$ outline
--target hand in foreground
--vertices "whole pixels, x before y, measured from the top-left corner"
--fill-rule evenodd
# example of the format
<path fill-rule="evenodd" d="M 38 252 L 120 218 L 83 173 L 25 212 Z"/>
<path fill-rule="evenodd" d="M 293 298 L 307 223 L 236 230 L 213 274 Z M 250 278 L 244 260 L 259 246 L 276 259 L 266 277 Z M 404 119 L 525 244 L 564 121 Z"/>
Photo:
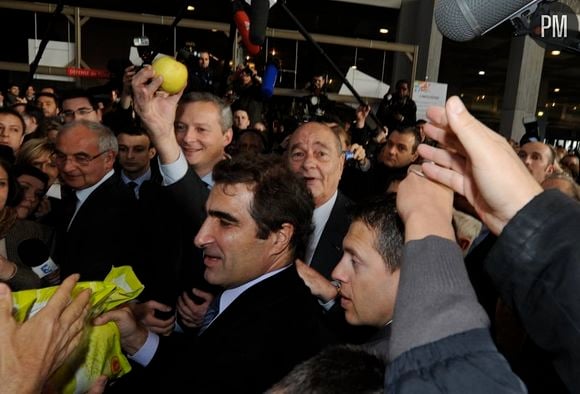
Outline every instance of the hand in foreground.
<path fill-rule="evenodd" d="M 325 303 L 337 297 L 339 289 L 317 271 L 306 264 L 299 259 L 296 259 L 295 263 L 299 275 L 310 290 L 313 295 Z"/>
<path fill-rule="evenodd" d="M 420 166 L 413 165 L 409 167 L 409 173 L 399 185 L 397 195 L 397 209 L 402 220 L 405 224 L 405 242 L 421 239 L 431 235 L 435 235 L 455 241 L 455 235 L 452 223 L 453 201 L 453 191 L 447 187 L 425 178 L 420 171 Z"/>
<path fill-rule="evenodd" d="M 111 321 L 115 322 L 119 330 L 122 349 L 130 355 L 135 354 L 146 342 L 148 335 L 148 329 L 139 324 L 130 307 L 125 305 L 115 309 L 104 313 L 94 319 L 94 325 L 102 325 Z"/>
<path fill-rule="evenodd" d="M 161 335 L 169 335 L 172 333 L 175 323 L 175 317 L 174 315 L 166 319 L 160 319 L 155 316 L 155 311 L 170 312 L 172 308 L 169 306 L 153 300 L 150 300 L 142 303 L 129 303 L 128 305 L 139 322 L 151 331 Z"/>
<path fill-rule="evenodd" d="M 423 127 L 427 135 L 447 148 L 446 150 L 422 144 L 417 149 L 422 157 L 435 163 L 422 163 L 422 169 L 426 176 L 449 187 L 466 197 L 476 210 L 479 216 L 495 235 L 499 234 L 510 219 L 535 196 L 542 192 L 541 186 L 535 181 L 504 137 L 492 131 L 472 116 L 458 97 L 451 97 L 447 102 L 445 108 L 433 107 L 428 110 L 427 115 L 431 122 Z"/>
<path fill-rule="evenodd" d="M 79 278 L 77 273 L 66 278 L 58 288 L 45 307 L 22 324 L 18 324 L 12 316 L 12 294 L 7 284 L 0 284 L 0 380 L 1 384 L 0 393 L 16 393 L 41 392 L 43 386 L 52 373 L 63 363 L 80 342 L 89 309 L 90 290 L 83 290 L 72 300 L 71 294 Z"/>
<path fill-rule="evenodd" d="M 213 294 L 194 288 L 192 290 L 193 294 L 203 300 L 202 304 L 197 304 L 188 296 L 187 292 L 183 292 L 181 296 L 178 298 L 177 307 L 178 312 L 181 318 L 181 322 L 187 327 L 192 328 L 201 326 L 205 315 L 210 303 L 211 303 L 214 298 Z"/>

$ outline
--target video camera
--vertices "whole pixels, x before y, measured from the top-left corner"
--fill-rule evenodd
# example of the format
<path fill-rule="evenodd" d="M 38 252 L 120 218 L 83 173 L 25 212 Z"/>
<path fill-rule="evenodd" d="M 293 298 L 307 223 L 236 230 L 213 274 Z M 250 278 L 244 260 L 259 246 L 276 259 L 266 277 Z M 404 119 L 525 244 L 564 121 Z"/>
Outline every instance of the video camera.
<path fill-rule="evenodd" d="M 148 37 L 144 36 L 141 36 L 133 38 L 133 45 L 130 52 L 130 62 L 136 66 L 142 66 L 146 64 L 151 64 L 155 57 L 157 56 L 158 52 L 154 50 L 150 47 L 150 42 Z"/>

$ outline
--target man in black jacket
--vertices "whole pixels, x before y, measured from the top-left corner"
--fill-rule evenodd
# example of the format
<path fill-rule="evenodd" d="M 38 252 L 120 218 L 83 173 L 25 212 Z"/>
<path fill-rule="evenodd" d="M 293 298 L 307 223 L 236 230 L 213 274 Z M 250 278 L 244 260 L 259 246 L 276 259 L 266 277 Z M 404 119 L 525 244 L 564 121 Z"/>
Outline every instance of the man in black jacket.
<path fill-rule="evenodd" d="M 138 325 L 126 310 L 111 311 L 95 321 L 99 324 L 114 320 L 121 331 L 122 347 L 136 361 L 146 366 L 148 389 L 157 392 L 182 392 L 185 386 L 198 393 L 261 393 L 286 374 L 296 364 L 312 356 L 322 348 L 327 337 L 320 319 L 321 311 L 297 273 L 293 263 L 296 254 L 302 254 L 311 226 L 313 203 L 305 184 L 288 170 L 281 158 L 259 156 L 251 158 L 242 157 L 220 162 L 214 169 L 215 182 L 206 205 L 208 215 L 195 239 L 195 244 L 204 251 L 205 278 L 211 283 L 224 288 L 215 300 L 215 311 L 201 328 L 198 336 L 178 335 L 160 338 Z M 175 350 L 192 356 L 183 358 L 175 356 Z"/>

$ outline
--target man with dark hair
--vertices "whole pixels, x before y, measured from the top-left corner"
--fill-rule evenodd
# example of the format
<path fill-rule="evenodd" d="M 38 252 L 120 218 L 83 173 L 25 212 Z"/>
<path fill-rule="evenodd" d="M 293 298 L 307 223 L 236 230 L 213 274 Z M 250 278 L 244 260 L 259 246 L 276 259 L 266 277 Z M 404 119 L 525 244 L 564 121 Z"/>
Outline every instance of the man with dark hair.
<path fill-rule="evenodd" d="M 60 101 L 58 97 L 55 93 L 51 93 L 43 91 L 41 91 L 37 96 L 36 102 L 35 102 L 38 107 L 41 108 L 44 114 L 45 118 L 54 118 L 59 115 L 60 109 Z"/>
<path fill-rule="evenodd" d="M 220 94 L 220 76 L 211 64 L 211 56 L 208 50 L 203 49 L 198 52 L 197 64 L 190 65 L 190 76 L 187 91 L 203 91 L 215 94 Z"/>
<path fill-rule="evenodd" d="M 400 129 L 414 125 L 416 121 L 416 112 L 417 110 L 416 103 L 411 99 L 410 94 L 412 86 L 408 80 L 400 79 L 395 86 L 395 90 L 393 94 L 387 93 L 381 102 L 377 114 L 379 120 L 390 130 Z"/>
<path fill-rule="evenodd" d="M 156 154 L 156 150 L 145 130 L 137 128 L 122 129 L 117 135 L 117 139 L 119 147 L 118 162 L 121 168 L 121 178 L 125 184 L 129 185 L 138 199 L 139 197 L 139 191 L 143 183 L 152 179 L 151 161 Z"/>
<path fill-rule="evenodd" d="M 319 307 L 298 275 L 293 263 L 296 256 L 303 253 L 311 228 L 313 205 L 311 196 L 303 181 L 291 172 L 281 158 L 272 156 L 240 157 L 220 162 L 214 169 L 215 184 L 206 203 L 207 217 L 195 239 L 195 244 L 204 252 L 205 277 L 209 282 L 222 288 L 209 309 L 197 336 L 176 334 L 160 338 L 135 322 L 125 308 L 109 312 L 96 319 L 97 324 L 115 320 L 121 331 L 121 346 L 133 359 L 146 367 L 148 389 L 157 392 L 175 392 L 187 387 L 196 392 L 235 393 L 253 393 L 262 392 L 284 376 L 298 363 L 312 356 L 320 350 L 324 336 Z M 175 356 L 175 351 L 194 355 L 183 362 Z"/>
<path fill-rule="evenodd" d="M 132 87 L 135 110 L 157 150 L 159 167 L 163 186 L 167 186 L 174 208 L 180 213 L 176 219 L 181 229 L 183 272 L 180 276 L 181 283 L 176 285 L 181 292 L 180 300 L 186 309 L 181 309 L 178 303 L 179 318 L 183 317 L 182 310 L 188 315 L 179 321 L 181 327 L 197 327 L 202 321 L 204 314 L 213 298 L 214 289 L 203 280 L 203 266 L 201 262 L 201 253 L 191 242 L 206 217 L 204 206 L 213 183 L 213 166 L 226 157 L 225 149 L 232 140 L 232 112 L 229 106 L 219 97 L 207 92 L 192 92 L 185 94 L 166 95 L 157 93 L 162 79 L 147 65 L 132 78 Z"/>
<path fill-rule="evenodd" d="M 419 129 L 415 126 L 399 129 L 391 130 L 384 145 L 379 150 L 373 167 L 368 173 L 368 177 L 366 183 L 369 195 L 383 194 L 387 191 L 396 191 L 396 187 L 401 180 L 406 176 L 408 167 L 416 161 L 418 157 L 417 148 L 421 142 L 421 137 Z"/>
<path fill-rule="evenodd" d="M 338 345 L 326 348 L 315 356 L 297 366 L 279 382 L 265 393 L 270 394 L 299 394 L 306 393 L 329 394 L 350 394 L 354 393 L 367 394 L 382 394 L 385 369 L 385 363 L 377 356 L 361 347 L 352 345 Z"/>
<path fill-rule="evenodd" d="M 532 141 L 522 144 L 518 152 L 518 155 L 525 165 L 536 181 L 540 184 L 550 175 L 556 171 L 556 152 L 550 145 L 537 141 Z"/>
<path fill-rule="evenodd" d="M 397 213 L 395 195 L 391 195 L 378 197 L 355 206 L 351 215 L 352 221 L 343 242 L 344 255 L 333 271 L 332 278 L 340 282 L 340 303 L 345 312 L 345 318 L 349 324 L 371 326 L 378 329 L 368 346 L 377 350 L 380 356 L 386 359 L 390 330 L 398 286 L 404 238 L 404 227 Z"/>
<path fill-rule="evenodd" d="M 67 123 L 76 120 L 84 119 L 96 122 L 102 122 L 102 112 L 98 105 L 97 100 L 87 90 L 81 89 L 71 89 L 63 92 L 61 102 L 61 110 L 60 115 L 62 115 L 64 122 Z"/>

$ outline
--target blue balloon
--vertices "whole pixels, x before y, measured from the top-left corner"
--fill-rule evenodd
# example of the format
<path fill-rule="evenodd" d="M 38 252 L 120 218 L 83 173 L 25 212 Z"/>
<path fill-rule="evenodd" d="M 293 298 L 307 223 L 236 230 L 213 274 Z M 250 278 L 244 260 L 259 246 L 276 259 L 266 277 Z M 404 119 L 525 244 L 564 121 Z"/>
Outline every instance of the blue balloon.
<path fill-rule="evenodd" d="M 278 72 L 278 68 L 273 62 L 269 62 L 265 69 L 264 76 L 262 82 L 261 91 L 264 98 L 268 98 L 272 97 L 277 80 Z"/>

